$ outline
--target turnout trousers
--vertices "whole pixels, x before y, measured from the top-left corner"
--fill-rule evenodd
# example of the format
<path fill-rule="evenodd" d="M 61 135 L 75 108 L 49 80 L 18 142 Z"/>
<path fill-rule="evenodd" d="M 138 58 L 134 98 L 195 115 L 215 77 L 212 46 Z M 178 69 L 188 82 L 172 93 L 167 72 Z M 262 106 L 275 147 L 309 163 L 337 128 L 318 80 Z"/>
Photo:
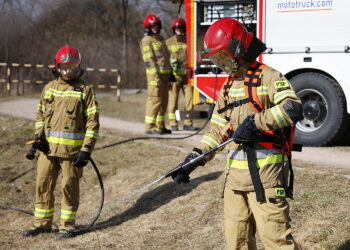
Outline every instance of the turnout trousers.
<path fill-rule="evenodd" d="M 146 106 L 145 125 L 145 130 L 148 131 L 153 130 L 157 130 L 162 131 L 165 127 L 165 115 L 168 103 L 168 93 L 169 85 L 168 87 L 169 78 L 169 74 L 160 74 L 160 81 L 156 85 L 152 85 L 148 81 L 148 94 Z"/>
<path fill-rule="evenodd" d="M 282 250 L 288 250 L 297 249 L 291 233 L 289 213 L 289 204 L 285 197 L 276 197 L 275 188 L 265 189 L 266 202 L 257 202 L 255 192 L 237 191 L 229 189 L 226 186 L 224 193 L 224 207 L 226 248 L 229 250 L 238 249 L 257 249 L 255 234 L 257 230 L 265 249 Z"/>
<path fill-rule="evenodd" d="M 184 97 L 185 104 L 184 106 L 184 110 L 187 111 L 193 110 L 193 87 L 187 83 L 187 78 L 183 78 L 179 81 L 178 78 L 176 82 L 172 82 L 170 87 L 169 90 L 169 101 L 168 105 L 169 125 L 172 126 L 177 126 L 178 124 L 176 120 L 175 113 L 175 112 L 178 108 L 178 104 L 179 94 L 180 90 L 182 90 Z M 184 125 L 188 125 L 192 126 L 193 123 L 192 120 L 184 120 Z"/>
<path fill-rule="evenodd" d="M 79 204 L 79 180 L 82 176 L 83 172 L 83 168 L 77 168 L 72 165 L 71 159 L 48 156 L 40 152 L 37 164 L 36 190 L 35 213 L 35 226 L 40 228 L 51 229 L 54 212 L 54 204 L 55 202 L 54 191 L 59 174 L 62 173 L 62 195 L 61 206 L 60 229 L 71 229 L 75 223 L 76 214 Z"/>

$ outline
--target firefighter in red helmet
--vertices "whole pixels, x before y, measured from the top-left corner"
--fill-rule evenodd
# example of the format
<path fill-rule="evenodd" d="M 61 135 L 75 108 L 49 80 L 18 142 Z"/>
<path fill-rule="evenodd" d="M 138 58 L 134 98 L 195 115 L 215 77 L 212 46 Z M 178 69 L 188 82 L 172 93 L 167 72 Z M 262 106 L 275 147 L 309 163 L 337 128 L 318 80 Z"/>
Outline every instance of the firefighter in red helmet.
<path fill-rule="evenodd" d="M 210 129 L 203 137 L 201 141 L 185 159 L 185 164 L 195 157 L 231 138 L 235 142 L 227 144 L 229 148 L 225 176 L 224 199 L 225 234 L 227 249 L 256 249 L 255 232 L 259 231 L 260 239 L 266 249 L 292 249 L 296 247 L 291 233 L 288 198 L 292 198 L 292 187 L 293 183 L 291 167 L 291 158 L 293 127 L 302 117 L 302 105 L 288 80 L 278 71 L 264 64 L 257 62 L 256 59 L 266 48 L 265 44 L 247 31 L 243 25 L 235 19 L 224 18 L 217 21 L 210 26 L 204 38 L 206 57 L 210 58 L 213 63 L 229 75 L 221 90 L 216 106 L 212 115 Z M 178 183 L 189 183 L 189 174 L 197 167 L 203 165 L 215 156 L 216 151 L 199 161 L 195 162 L 173 174 L 174 181 Z"/>
<path fill-rule="evenodd" d="M 145 65 L 147 81 L 148 96 L 147 99 L 145 119 L 145 130 L 146 134 L 158 134 L 158 135 L 171 133 L 171 130 L 166 129 L 165 124 L 165 114 L 168 102 L 168 83 L 171 70 L 169 60 L 169 54 L 166 47 L 164 38 L 159 34 L 161 29 L 161 21 L 156 15 L 150 14 L 145 17 L 144 21 L 145 35 L 140 42 L 140 47 Z"/>
<path fill-rule="evenodd" d="M 181 89 L 184 95 L 184 99 L 185 103 L 184 107 L 185 111 L 189 111 L 193 109 L 193 87 L 187 83 L 187 55 L 186 32 L 186 25 L 185 21 L 181 18 L 177 18 L 173 20 L 172 25 L 173 36 L 166 40 L 166 44 L 170 54 L 170 63 L 172 68 L 172 72 L 173 76 L 170 87 L 169 92 L 168 112 L 169 124 L 174 132 L 178 130 L 178 124 L 175 118 L 175 112 L 178 108 L 178 101 L 180 89 Z M 194 131 L 199 129 L 194 127 L 192 120 L 185 120 L 183 128 L 185 130 Z"/>
<path fill-rule="evenodd" d="M 98 108 L 93 88 L 80 79 L 83 72 L 81 68 L 81 56 L 78 50 L 69 46 L 59 48 L 55 58 L 55 67 L 53 71 L 56 79 L 46 84 L 41 95 L 36 114 L 35 125 L 35 138 L 39 143 L 38 148 L 40 152 L 37 163 L 36 191 L 35 208 L 35 217 L 33 227 L 23 232 L 25 237 L 51 232 L 54 210 L 54 191 L 58 175 L 62 172 L 62 194 L 59 233 L 55 236 L 57 240 L 73 237 L 73 229 L 79 204 L 79 180 L 82 176 L 84 166 L 88 163 L 98 135 L 99 123 Z"/>

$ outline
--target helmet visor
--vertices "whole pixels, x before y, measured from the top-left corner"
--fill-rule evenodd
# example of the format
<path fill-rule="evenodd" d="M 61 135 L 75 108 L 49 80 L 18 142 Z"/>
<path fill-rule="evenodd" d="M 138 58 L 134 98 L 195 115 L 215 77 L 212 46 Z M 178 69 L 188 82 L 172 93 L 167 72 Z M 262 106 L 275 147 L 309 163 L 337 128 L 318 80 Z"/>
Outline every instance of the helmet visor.
<path fill-rule="evenodd" d="M 243 45 L 240 39 L 231 39 L 229 44 L 228 46 L 228 50 L 232 53 L 233 57 L 243 57 L 245 52 L 244 46 Z"/>
<path fill-rule="evenodd" d="M 230 54 L 225 50 L 222 50 L 210 56 L 209 57 L 212 62 L 218 67 L 224 71 L 229 74 L 236 70 L 237 66 L 236 60 L 234 60 Z"/>
<path fill-rule="evenodd" d="M 58 64 L 58 70 L 64 80 L 70 80 L 75 79 L 78 75 L 80 69 L 80 65 L 77 63 L 62 63 Z"/>
<path fill-rule="evenodd" d="M 79 64 L 77 63 L 61 63 L 59 64 L 58 65 L 59 69 L 64 70 L 72 70 L 77 69 L 79 68 Z"/>

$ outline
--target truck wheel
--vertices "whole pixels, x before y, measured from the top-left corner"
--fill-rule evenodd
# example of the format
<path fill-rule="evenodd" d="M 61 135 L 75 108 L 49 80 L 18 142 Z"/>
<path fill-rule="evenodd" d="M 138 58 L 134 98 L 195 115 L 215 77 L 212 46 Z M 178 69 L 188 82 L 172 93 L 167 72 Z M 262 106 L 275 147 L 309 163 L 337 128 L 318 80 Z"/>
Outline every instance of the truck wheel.
<path fill-rule="evenodd" d="M 349 123 L 349 117 L 346 112 L 345 99 L 344 95 L 340 87 L 336 81 L 322 74 L 309 72 L 300 74 L 290 79 L 290 81 L 294 88 L 303 105 L 303 119 L 297 123 L 293 141 L 309 146 L 323 146 L 337 143 L 348 127 Z"/>

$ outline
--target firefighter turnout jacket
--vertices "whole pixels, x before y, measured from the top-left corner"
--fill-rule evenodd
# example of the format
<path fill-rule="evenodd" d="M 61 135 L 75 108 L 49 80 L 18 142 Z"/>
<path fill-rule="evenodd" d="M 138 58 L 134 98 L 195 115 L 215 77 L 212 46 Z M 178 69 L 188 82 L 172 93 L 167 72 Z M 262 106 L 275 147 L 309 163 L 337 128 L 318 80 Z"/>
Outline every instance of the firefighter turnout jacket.
<path fill-rule="evenodd" d="M 170 62 L 174 76 L 176 77 L 176 80 L 181 81 L 185 78 L 186 80 L 187 60 L 187 55 L 186 48 L 187 50 L 186 40 L 186 36 L 184 35 L 176 35 L 176 34 L 166 40 L 166 45 L 170 54 Z"/>
<path fill-rule="evenodd" d="M 257 72 L 251 67 L 259 66 L 259 63 L 253 62 L 248 69 L 243 67 L 239 68 L 235 75 L 229 77 L 227 81 L 232 81 L 231 85 L 225 83 L 222 89 L 212 116 L 210 129 L 203 137 L 197 148 L 204 152 L 214 147 L 227 140 L 234 129 L 238 127 L 248 115 L 254 115 L 255 124 L 260 131 L 278 131 L 284 128 L 294 126 L 296 122 L 300 119 L 302 110 L 300 102 L 288 80 L 279 72 L 272 68 L 262 64 Z M 262 185 L 264 189 L 275 187 L 285 187 L 288 185 L 289 163 L 279 150 L 261 145 L 257 142 L 253 142 L 256 156 L 256 166 L 259 170 L 259 174 Z M 227 159 L 226 178 L 226 187 L 232 190 L 245 191 L 254 191 L 254 188 L 248 165 L 247 148 L 242 144 L 230 143 Z M 243 101 L 247 96 L 245 85 L 251 84 L 252 82 L 256 84 L 256 91 L 253 90 L 264 109 L 259 112 L 249 103 Z M 214 157 L 215 152 L 206 156 L 205 160 L 208 161 Z M 250 81 L 248 75 L 255 75 L 256 80 Z"/>
<path fill-rule="evenodd" d="M 169 54 L 165 45 L 165 40 L 161 35 L 157 34 L 153 34 L 151 35 L 146 35 L 140 42 L 140 47 L 145 65 L 148 84 L 152 86 L 158 86 L 160 79 L 160 75 L 165 74 L 169 74 L 171 71 L 169 60 Z"/>
<path fill-rule="evenodd" d="M 147 98 L 145 120 L 145 128 L 146 132 L 151 132 L 155 130 L 162 131 L 165 129 L 165 117 L 168 101 L 168 88 L 169 78 L 171 71 L 169 60 L 169 54 L 166 47 L 164 38 L 158 34 L 153 34 L 151 35 L 145 35 L 140 42 L 140 47 L 145 65 L 147 80 L 148 97 Z"/>
<path fill-rule="evenodd" d="M 187 58 L 187 54 L 186 50 L 187 48 L 186 39 L 186 35 L 174 35 L 166 40 L 166 44 L 170 54 L 170 63 L 172 68 L 172 72 L 175 77 L 176 82 L 172 82 L 169 91 L 168 114 L 169 121 L 169 125 L 173 127 L 178 125 L 178 122 L 176 120 L 175 112 L 178 108 L 179 91 L 182 90 L 184 95 L 184 110 L 187 111 L 193 110 L 193 87 L 187 83 L 187 64 L 188 66 Z M 193 123 L 192 120 L 185 120 L 184 125 L 192 126 Z"/>
<path fill-rule="evenodd" d="M 41 134 L 43 129 L 49 145 L 50 152 L 46 155 L 64 158 L 69 158 L 81 150 L 86 151 L 91 153 L 94 147 L 98 135 L 99 125 L 99 118 L 98 107 L 95 94 L 92 88 L 79 79 L 69 84 L 60 78 L 50 82 L 45 86 L 41 95 L 36 114 L 35 130 L 37 135 Z"/>

